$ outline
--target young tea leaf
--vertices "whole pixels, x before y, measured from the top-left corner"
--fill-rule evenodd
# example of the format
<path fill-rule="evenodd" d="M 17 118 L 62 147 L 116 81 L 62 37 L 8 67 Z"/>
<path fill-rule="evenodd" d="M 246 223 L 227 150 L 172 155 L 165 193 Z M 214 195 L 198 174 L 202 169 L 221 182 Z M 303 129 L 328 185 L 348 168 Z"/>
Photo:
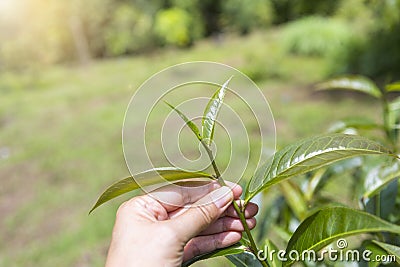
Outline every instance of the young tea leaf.
<path fill-rule="evenodd" d="M 321 83 L 316 86 L 317 90 L 325 90 L 340 89 L 358 91 L 372 96 L 376 98 L 380 98 L 383 94 L 381 92 L 374 82 L 367 78 L 362 76 L 345 76 L 330 80 L 326 82 Z"/>
<path fill-rule="evenodd" d="M 106 202 L 123 194 L 145 186 L 155 185 L 158 184 L 163 183 L 166 181 L 176 181 L 185 179 L 198 178 L 213 178 L 212 175 L 206 173 L 200 172 L 191 172 L 176 168 L 168 167 L 162 168 L 157 168 L 145 171 L 137 174 L 133 177 L 128 177 L 117 182 L 112 185 L 104 191 L 95 204 L 89 212 L 90 213 L 99 206 Z M 140 181 L 140 184 L 139 184 L 135 181 Z"/>
<path fill-rule="evenodd" d="M 378 217 L 365 212 L 345 207 L 334 207 L 318 211 L 304 220 L 296 230 L 289 241 L 286 252 L 293 251 L 297 251 L 301 255 L 303 251 L 318 251 L 332 242 L 337 239 L 356 234 L 376 232 L 383 232 L 400 233 L 400 226 L 388 222 L 383 220 Z M 283 266 L 291 265 L 292 261 L 286 261 Z"/>
<path fill-rule="evenodd" d="M 216 120 L 221 107 L 222 107 L 223 102 L 226 91 L 226 87 L 232 78 L 231 76 L 222 86 L 219 90 L 216 91 L 208 103 L 205 110 L 204 109 L 204 113 L 202 121 L 202 135 L 203 139 L 208 146 L 210 145 L 213 139 L 215 126 L 215 122 Z"/>
<path fill-rule="evenodd" d="M 297 175 L 303 174 L 329 164 L 336 161 L 356 156 L 371 154 L 386 154 L 394 156 L 388 149 L 375 142 L 360 136 L 341 134 L 329 134 L 305 139 L 286 147 L 278 152 L 259 168 L 250 180 L 246 189 L 246 203 L 259 192 L 281 181 Z"/>
<path fill-rule="evenodd" d="M 203 260 L 220 256 L 224 256 L 237 254 L 242 253 L 246 251 L 246 247 L 239 242 L 229 247 L 228 247 L 220 249 L 207 253 L 197 256 L 187 261 L 182 264 L 182 267 L 186 267 L 191 265 L 196 262 L 199 261 Z"/>
<path fill-rule="evenodd" d="M 184 114 L 178 109 L 172 105 L 165 101 L 164 102 L 172 109 L 183 119 L 186 124 L 192 131 L 201 142 L 202 138 L 202 137 L 198 128 L 194 123 L 193 121 L 189 120 L 185 114 Z"/>

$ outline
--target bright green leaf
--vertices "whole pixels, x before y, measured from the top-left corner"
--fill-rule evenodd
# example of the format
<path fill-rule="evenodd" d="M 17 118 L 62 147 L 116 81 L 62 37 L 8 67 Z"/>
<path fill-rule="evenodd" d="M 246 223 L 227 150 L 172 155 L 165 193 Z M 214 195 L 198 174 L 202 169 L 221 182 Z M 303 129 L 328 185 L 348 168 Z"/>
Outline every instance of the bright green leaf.
<path fill-rule="evenodd" d="M 220 256 L 224 256 L 237 254 L 242 253 L 246 251 L 246 247 L 239 242 L 229 247 L 228 247 L 220 249 L 207 253 L 197 256 L 183 263 L 182 267 L 186 267 L 198 261 L 199 261 Z"/>
<path fill-rule="evenodd" d="M 264 249 L 264 253 L 267 253 L 267 259 L 266 259 L 270 267 L 282 267 L 282 263 L 279 259 L 278 257 L 278 253 L 276 253 L 280 250 L 278 248 L 271 240 L 267 239 L 265 242 Z M 272 254 L 271 251 L 273 251 L 277 252 Z M 270 259 L 270 252 L 272 256 Z M 265 258 L 265 255 L 264 256 Z"/>
<path fill-rule="evenodd" d="M 232 77 L 230 77 L 222 86 L 219 90 L 216 91 L 208 103 L 204 112 L 203 118 L 202 121 L 202 135 L 203 139 L 207 145 L 210 145 L 213 139 L 215 126 L 215 122 L 217 118 L 219 112 L 222 106 L 224 98 L 226 92 L 226 88 Z"/>
<path fill-rule="evenodd" d="M 400 81 L 397 82 L 393 83 L 392 83 L 385 86 L 385 90 L 388 92 L 400 91 Z"/>
<path fill-rule="evenodd" d="M 183 119 L 186 124 L 192 131 L 201 142 L 202 138 L 202 137 L 198 128 L 194 122 L 188 119 L 186 115 L 184 114 L 178 109 L 172 105 L 165 101 L 166 104 L 172 109 Z"/>
<path fill-rule="evenodd" d="M 365 93 L 374 97 L 379 98 L 383 95 L 374 82 L 367 78 L 362 76 L 345 76 L 337 78 L 321 83 L 316 86 L 317 90 L 325 90 L 340 89 L 357 91 Z"/>
<path fill-rule="evenodd" d="M 108 201 L 123 194 L 145 186 L 154 185 L 164 183 L 167 181 L 176 181 L 185 179 L 196 178 L 213 178 L 212 175 L 206 173 L 200 172 L 191 172 L 176 168 L 170 167 L 166 167 L 162 168 L 157 168 L 145 171 L 137 174 L 133 177 L 128 177 L 117 182 L 112 185 L 104 191 L 97 201 L 93 207 L 89 212 L 90 213 L 99 206 Z M 136 181 L 139 181 L 139 185 Z"/>
<path fill-rule="evenodd" d="M 361 155 L 374 154 L 384 154 L 393 155 L 389 150 L 375 142 L 360 136 L 340 134 L 329 134 L 305 139 L 286 147 L 278 152 L 259 168 L 251 179 L 246 189 L 246 203 L 259 192 L 285 179 L 311 171 L 339 160 Z"/>
<path fill-rule="evenodd" d="M 390 232 L 400 234 L 400 226 L 388 222 L 368 213 L 345 207 L 334 207 L 318 211 L 304 220 L 296 230 L 289 241 L 286 251 L 287 252 L 295 250 L 301 255 L 303 251 L 310 250 L 318 251 L 332 242 L 337 239 L 356 234 L 376 232 Z M 289 261 L 284 263 L 285 267 L 293 262 Z"/>

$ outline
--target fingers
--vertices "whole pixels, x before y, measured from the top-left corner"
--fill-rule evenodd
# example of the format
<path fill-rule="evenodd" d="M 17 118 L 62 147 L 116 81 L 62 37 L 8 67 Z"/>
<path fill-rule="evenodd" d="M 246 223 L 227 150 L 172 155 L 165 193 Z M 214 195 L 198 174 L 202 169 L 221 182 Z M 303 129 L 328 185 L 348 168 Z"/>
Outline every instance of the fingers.
<path fill-rule="evenodd" d="M 198 255 L 212 251 L 216 249 L 226 247 L 234 244 L 239 241 L 240 241 L 241 237 L 241 233 L 237 232 L 231 231 L 212 235 L 202 236 L 196 237 L 189 241 L 186 245 L 184 249 L 184 254 L 183 261 L 186 261 Z"/>
<path fill-rule="evenodd" d="M 199 235 L 208 235 L 225 232 L 234 231 L 240 232 L 244 231 L 244 228 L 240 220 L 235 218 L 229 217 L 223 217 L 221 218 L 220 218 L 206 229 L 206 230 L 202 231 Z M 246 222 L 250 229 L 253 229 L 256 225 L 256 219 L 254 218 L 250 218 L 252 219 L 247 219 Z"/>
<path fill-rule="evenodd" d="M 256 204 L 249 202 L 246 207 L 245 212 L 245 218 L 251 218 L 255 216 L 258 212 L 258 207 Z M 234 217 L 235 218 L 239 218 L 239 216 L 232 205 L 230 205 L 226 211 L 225 210 L 224 216 Z M 235 202 L 239 204 L 237 205 L 241 205 L 242 202 L 243 204 L 243 201 L 238 200 Z"/>
<path fill-rule="evenodd" d="M 186 205 L 194 203 L 209 193 L 216 189 L 221 187 L 217 181 L 214 181 L 206 183 L 180 182 L 179 185 L 169 185 L 158 189 L 148 194 L 158 201 L 165 208 L 167 212 L 170 212 L 178 210 Z M 242 188 L 238 185 L 234 183 L 230 182 L 226 182 L 228 187 L 232 190 L 234 198 L 237 199 L 239 198 L 242 192 Z"/>
<path fill-rule="evenodd" d="M 231 188 L 232 191 L 234 196 L 234 199 L 239 199 L 242 193 L 242 191 L 243 191 L 241 186 L 235 183 L 229 181 L 225 181 L 226 185 L 230 188 Z"/>
<path fill-rule="evenodd" d="M 184 206 L 184 205 L 193 203 L 197 201 L 212 191 L 220 187 L 217 182 L 213 181 L 206 184 L 194 187 L 193 186 L 173 185 L 169 185 L 158 189 L 148 194 L 154 198 L 158 201 L 163 205 L 167 212 L 170 212 Z"/>
<path fill-rule="evenodd" d="M 230 188 L 223 186 L 213 191 L 209 194 L 205 196 L 194 204 L 194 207 L 190 208 L 182 214 L 173 218 L 168 221 L 171 227 L 174 228 L 179 235 L 180 240 L 185 243 L 197 235 L 204 230 L 215 221 L 219 218 L 228 207 L 233 199 L 233 193 Z"/>

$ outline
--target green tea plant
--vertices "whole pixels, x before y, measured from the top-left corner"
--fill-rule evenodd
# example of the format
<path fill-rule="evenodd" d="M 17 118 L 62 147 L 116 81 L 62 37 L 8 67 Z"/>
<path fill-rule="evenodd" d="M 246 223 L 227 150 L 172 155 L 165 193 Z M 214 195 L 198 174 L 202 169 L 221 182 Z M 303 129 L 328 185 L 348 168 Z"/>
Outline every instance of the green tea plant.
<path fill-rule="evenodd" d="M 257 169 L 246 185 L 243 206 L 233 202 L 233 206 L 239 215 L 245 231 L 245 236 L 237 244 L 198 256 L 184 263 L 183 266 L 188 266 L 197 261 L 219 256 L 225 256 L 236 266 L 287 266 L 299 259 L 287 256 L 294 252 L 299 255 L 310 251 L 317 252 L 338 239 L 352 235 L 367 234 L 359 250 L 369 249 L 373 255 L 395 255 L 396 260 L 400 262 L 400 251 L 399 242 L 400 230 L 398 214 L 382 212 L 382 196 L 384 191 L 397 181 L 400 171 L 398 160 L 396 143 L 398 134 L 397 119 L 400 112 L 400 101 L 389 102 L 386 96 L 387 91 L 400 90 L 400 84 L 388 85 L 385 90 L 381 90 L 366 78 L 352 78 L 346 77 L 319 84 L 319 89 L 343 88 L 365 92 L 381 100 L 384 120 L 383 124 L 356 122 L 352 124 L 344 120 L 344 125 L 339 131 L 352 127 L 369 127 L 383 130 L 385 137 L 384 145 L 358 135 L 341 133 L 329 133 L 303 139 L 279 150 L 268 160 Z M 158 184 L 166 181 L 173 182 L 196 178 L 204 178 L 218 181 L 221 185 L 225 183 L 214 157 L 211 145 L 213 140 L 216 121 L 224 100 L 230 78 L 211 97 L 204 111 L 200 128 L 172 104 L 165 103 L 180 116 L 195 135 L 208 154 L 214 173 L 207 173 L 203 171 L 188 171 L 173 167 L 155 168 L 121 180 L 110 186 L 99 198 L 90 212 L 106 202 L 125 193 L 146 186 Z M 357 209 L 341 204 L 329 204 L 329 200 L 324 199 L 318 194 L 326 181 L 337 178 L 344 170 L 358 169 L 358 177 L 371 175 L 361 170 L 363 167 L 380 175 L 372 175 L 374 183 L 364 191 L 363 199 L 364 207 Z M 274 186 L 279 187 L 281 193 L 264 207 L 262 217 L 256 229 L 250 231 L 244 217 L 244 208 L 256 195 L 263 194 L 265 198 L 274 195 L 273 190 L 268 190 Z M 265 233 L 271 229 L 282 238 L 286 247 L 283 251 L 286 257 L 280 257 L 267 251 L 278 251 L 278 246 Z M 375 161 L 382 164 L 374 165 L 354 164 L 354 159 L 368 155 L 376 155 L 365 159 L 366 164 Z M 307 175 L 304 186 L 299 186 L 291 178 Z M 322 264 L 330 265 L 329 259 L 322 258 Z M 367 208 L 369 202 L 373 204 L 374 212 Z M 392 165 L 384 165 L 385 161 Z M 303 262 L 307 265 L 315 263 Z M 364 179 L 354 179 L 359 182 Z M 340 164 L 336 162 L 342 160 Z"/>

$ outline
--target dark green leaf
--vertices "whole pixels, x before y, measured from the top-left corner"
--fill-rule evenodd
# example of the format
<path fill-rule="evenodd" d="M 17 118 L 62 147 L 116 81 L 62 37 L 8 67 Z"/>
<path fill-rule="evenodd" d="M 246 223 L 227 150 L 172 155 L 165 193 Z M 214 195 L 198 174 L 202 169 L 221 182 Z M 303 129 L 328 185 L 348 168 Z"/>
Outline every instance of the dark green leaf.
<path fill-rule="evenodd" d="M 202 135 L 203 139 L 207 145 L 210 145 L 212 141 L 214 135 L 215 123 L 216 120 L 219 112 L 222 106 L 224 98 L 226 92 L 226 88 L 232 77 L 230 77 L 222 86 L 219 90 L 216 91 L 208 103 L 204 112 L 203 118 L 202 121 Z"/>
<path fill-rule="evenodd" d="M 372 154 L 384 154 L 393 155 L 389 150 L 375 142 L 359 136 L 340 134 L 329 134 L 305 139 L 286 147 L 278 152 L 268 161 L 259 168 L 251 179 L 246 189 L 246 203 L 259 192 L 285 179 L 314 170 L 339 160 L 361 155 Z"/>
<path fill-rule="evenodd" d="M 372 242 L 387 252 L 388 255 L 394 255 L 395 257 L 396 262 L 400 264 L 400 247 L 390 244 L 381 242 L 374 240 Z"/>
<path fill-rule="evenodd" d="M 233 255 L 228 255 L 227 258 L 237 267 L 262 267 L 261 263 L 258 261 L 254 254 L 253 254 L 249 252 L 242 252 L 244 253 Z"/>
<path fill-rule="evenodd" d="M 381 247 L 376 244 L 372 243 L 372 241 L 370 240 L 363 242 L 365 249 L 370 251 L 372 253 L 369 256 L 370 261 L 367 264 L 368 267 L 378 267 L 380 264 L 380 262 L 375 260 L 377 257 L 387 256 L 387 252 L 381 248 Z"/>
<path fill-rule="evenodd" d="M 214 251 L 197 256 L 183 263 L 182 267 L 190 266 L 192 264 L 198 261 L 199 261 L 220 256 L 224 256 L 237 254 L 242 253 L 246 251 L 246 247 L 240 243 L 239 242 L 235 244 L 226 248 L 218 249 Z"/>
<path fill-rule="evenodd" d="M 400 91 L 400 82 L 394 82 L 396 83 L 392 83 L 385 86 L 385 90 L 388 92 Z"/>
<path fill-rule="evenodd" d="M 364 210 L 370 213 L 378 216 L 383 219 L 388 220 L 390 215 L 395 211 L 396 205 L 396 201 L 398 189 L 398 185 L 397 181 L 392 181 L 377 194 L 370 198 L 363 198 L 362 201 L 364 205 Z"/>
<path fill-rule="evenodd" d="M 390 232 L 400 234 L 400 226 L 392 224 L 368 213 L 357 210 L 344 207 L 334 207 L 318 211 L 304 220 L 296 230 L 289 241 L 286 251 L 287 252 L 295 250 L 301 255 L 302 252 L 306 250 L 311 250 L 318 251 L 332 242 L 337 239 L 356 234 L 376 232 Z M 284 265 L 288 265 L 293 262 L 284 262 Z"/>
<path fill-rule="evenodd" d="M 206 173 L 200 172 L 191 172 L 176 168 L 168 167 L 162 168 L 157 168 L 145 171 L 137 174 L 133 177 L 128 177 L 117 182 L 112 185 L 104 191 L 97 201 L 93 207 L 89 212 L 90 213 L 99 206 L 108 201 L 125 193 L 132 191 L 141 187 L 159 184 L 168 181 L 176 181 L 185 179 L 196 178 L 213 178 L 212 175 Z M 139 184 L 135 182 L 139 180 Z"/>
<path fill-rule="evenodd" d="M 202 137 L 198 128 L 194 123 L 193 121 L 189 120 L 185 114 L 184 114 L 178 109 L 172 105 L 165 101 L 164 102 L 172 109 L 183 119 L 186 124 L 192 131 L 201 142 L 202 138 Z"/>
<path fill-rule="evenodd" d="M 365 93 L 377 98 L 380 98 L 382 94 L 378 87 L 369 79 L 365 77 L 361 76 L 344 76 L 346 77 L 341 77 L 330 80 L 326 82 L 321 83 L 316 86 L 317 90 L 325 90 L 340 89 L 357 91 Z"/>

